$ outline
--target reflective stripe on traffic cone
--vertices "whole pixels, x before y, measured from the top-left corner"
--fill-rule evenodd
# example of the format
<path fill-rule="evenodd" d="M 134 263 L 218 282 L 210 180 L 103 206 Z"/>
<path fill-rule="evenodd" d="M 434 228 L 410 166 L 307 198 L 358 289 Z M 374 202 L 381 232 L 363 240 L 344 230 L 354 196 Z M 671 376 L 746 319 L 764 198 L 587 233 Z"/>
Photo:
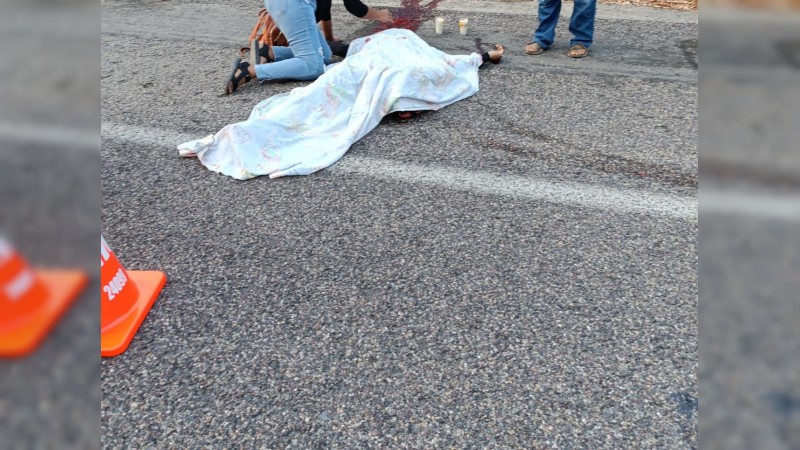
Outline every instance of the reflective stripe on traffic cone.
<path fill-rule="evenodd" d="M 17 253 L 7 240 L 0 236 L 0 356 L 5 357 L 23 356 L 32 352 L 77 296 L 88 280 L 87 275 L 80 271 L 56 270 L 32 270 L 22 256 Z"/>
<path fill-rule="evenodd" d="M 166 282 L 166 274 L 159 271 L 126 271 L 101 235 L 101 356 L 107 357 L 119 355 L 126 350 Z"/>

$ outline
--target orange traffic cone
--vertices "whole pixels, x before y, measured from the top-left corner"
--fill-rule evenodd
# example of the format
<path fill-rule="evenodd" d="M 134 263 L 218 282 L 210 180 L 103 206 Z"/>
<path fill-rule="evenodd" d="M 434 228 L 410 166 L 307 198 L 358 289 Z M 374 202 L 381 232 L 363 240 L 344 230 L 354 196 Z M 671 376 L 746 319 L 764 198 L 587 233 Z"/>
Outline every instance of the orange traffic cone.
<path fill-rule="evenodd" d="M 87 275 L 79 271 L 55 270 L 31 270 L 26 262 L 4 238 L 0 237 L 0 357 L 16 357 L 26 355 L 33 351 L 75 298 L 88 281 Z"/>
<path fill-rule="evenodd" d="M 159 271 L 126 271 L 106 243 L 105 239 L 101 236 L 101 356 L 107 357 L 119 355 L 125 351 L 151 308 L 166 282 L 166 274 Z"/>

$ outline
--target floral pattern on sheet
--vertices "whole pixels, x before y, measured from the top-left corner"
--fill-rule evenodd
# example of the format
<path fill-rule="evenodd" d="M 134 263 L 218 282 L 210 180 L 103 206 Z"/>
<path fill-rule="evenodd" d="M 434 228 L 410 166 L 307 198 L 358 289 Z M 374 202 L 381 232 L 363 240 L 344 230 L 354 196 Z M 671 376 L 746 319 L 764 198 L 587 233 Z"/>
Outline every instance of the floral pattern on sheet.
<path fill-rule="evenodd" d="M 246 121 L 228 125 L 212 136 L 180 144 L 178 149 L 181 156 L 198 158 L 208 169 L 242 180 L 265 175 L 274 178 L 295 175 L 307 175 L 330 166 L 343 156 L 352 144 L 374 129 L 385 115 L 396 111 L 435 110 L 471 96 L 478 91 L 478 68 L 481 63 L 481 55 L 448 55 L 430 46 L 410 30 L 391 29 L 352 42 L 346 59 L 327 68 L 326 72 L 310 85 L 268 98 L 255 106 Z"/>

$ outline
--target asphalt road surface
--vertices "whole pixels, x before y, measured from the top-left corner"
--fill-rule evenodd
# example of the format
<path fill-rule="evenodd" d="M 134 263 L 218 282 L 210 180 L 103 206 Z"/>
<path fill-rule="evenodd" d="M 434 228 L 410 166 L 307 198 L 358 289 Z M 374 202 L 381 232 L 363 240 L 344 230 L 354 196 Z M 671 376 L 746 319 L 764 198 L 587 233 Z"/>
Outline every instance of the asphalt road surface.
<path fill-rule="evenodd" d="M 481 91 L 471 98 L 404 123 L 387 118 L 332 167 L 307 177 L 240 182 L 208 171 L 195 160 L 178 158 L 176 145 L 245 118 L 260 99 L 307 83 L 248 84 L 231 97 L 219 97 L 235 51 L 251 29 L 257 2 L 105 1 L 102 6 L 102 232 L 127 268 L 167 271 L 169 282 L 125 355 L 102 361 L 102 445 L 107 448 L 689 448 L 697 447 L 697 110 L 697 14 L 642 8 L 601 6 L 598 11 L 596 43 L 588 59 L 567 59 L 568 28 L 561 22 L 556 48 L 536 58 L 522 53 L 536 19 L 533 3 L 448 1 L 439 5 L 449 30 L 438 37 L 427 15 L 417 32 L 432 45 L 451 53 L 468 53 L 481 43 L 503 43 L 509 51 L 502 64 L 481 69 Z M 375 26 L 352 17 L 338 3 L 333 10 L 335 35 L 348 40 L 371 33 Z M 469 36 L 456 34 L 455 20 L 470 18 Z"/>
<path fill-rule="evenodd" d="M 0 359 L 0 446 L 4 449 L 86 449 L 97 445 L 100 432 L 99 347 L 99 282 L 97 260 L 100 199 L 99 184 L 100 164 L 98 126 L 100 97 L 97 76 L 86 75 L 86 69 L 96 71 L 100 61 L 97 45 L 97 8 L 69 8 L 61 4 L 39 9 L 32 1 L 23 6 L 5 4 L 0 19 L 0 53 L 3 57 L 0 81 L 0 230 L 33 267 L 83 269 L 92 279 L 32 355 L 21 359 Z M 48 23 L 48 33 L 40 33 L 42 23 Z M 34 83 L 29 80 L 32 73 L 38 74 Z"/>
<path fill-rule="evenodd" d="M 702 434 L 703 447 L 713 449 L 755 448 L 772 449 L 800 449 L 800 360 L 796 357 L 800 343 L 800 304 L 798 300 L 800 256 L 800 157 L 797 144 L 800 134 L 795 118 L 800 116 L 800 44 L 800 17 L 782 12 L 724 11 L 704 11 L 702 31 L 702 93 L 700 99 L 702 122 L 700 169 L 703 182 L 700 190 L 702 226 L 700 235 L 701 335 Z"/>

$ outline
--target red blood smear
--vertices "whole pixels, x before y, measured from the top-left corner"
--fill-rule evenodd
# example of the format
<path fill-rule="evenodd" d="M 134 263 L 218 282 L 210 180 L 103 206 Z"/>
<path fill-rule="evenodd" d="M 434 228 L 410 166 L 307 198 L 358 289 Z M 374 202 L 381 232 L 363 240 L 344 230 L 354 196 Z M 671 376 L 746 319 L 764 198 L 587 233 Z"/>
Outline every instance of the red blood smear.
<path fill-rule="evenodd" d="M 374 29 L 374 32 L 378 32 L 393 28 L 401 28 L 416 31 L 423 21 L 430 20 L 433 16 L 433 12 L 442 0 L 432 0 L 428 3 L 424 5 L 420 5 L 420 0 L 402 0 L 400 9 L 393 11 L 394 20 L 390 23 L 378 23 Z"/>

